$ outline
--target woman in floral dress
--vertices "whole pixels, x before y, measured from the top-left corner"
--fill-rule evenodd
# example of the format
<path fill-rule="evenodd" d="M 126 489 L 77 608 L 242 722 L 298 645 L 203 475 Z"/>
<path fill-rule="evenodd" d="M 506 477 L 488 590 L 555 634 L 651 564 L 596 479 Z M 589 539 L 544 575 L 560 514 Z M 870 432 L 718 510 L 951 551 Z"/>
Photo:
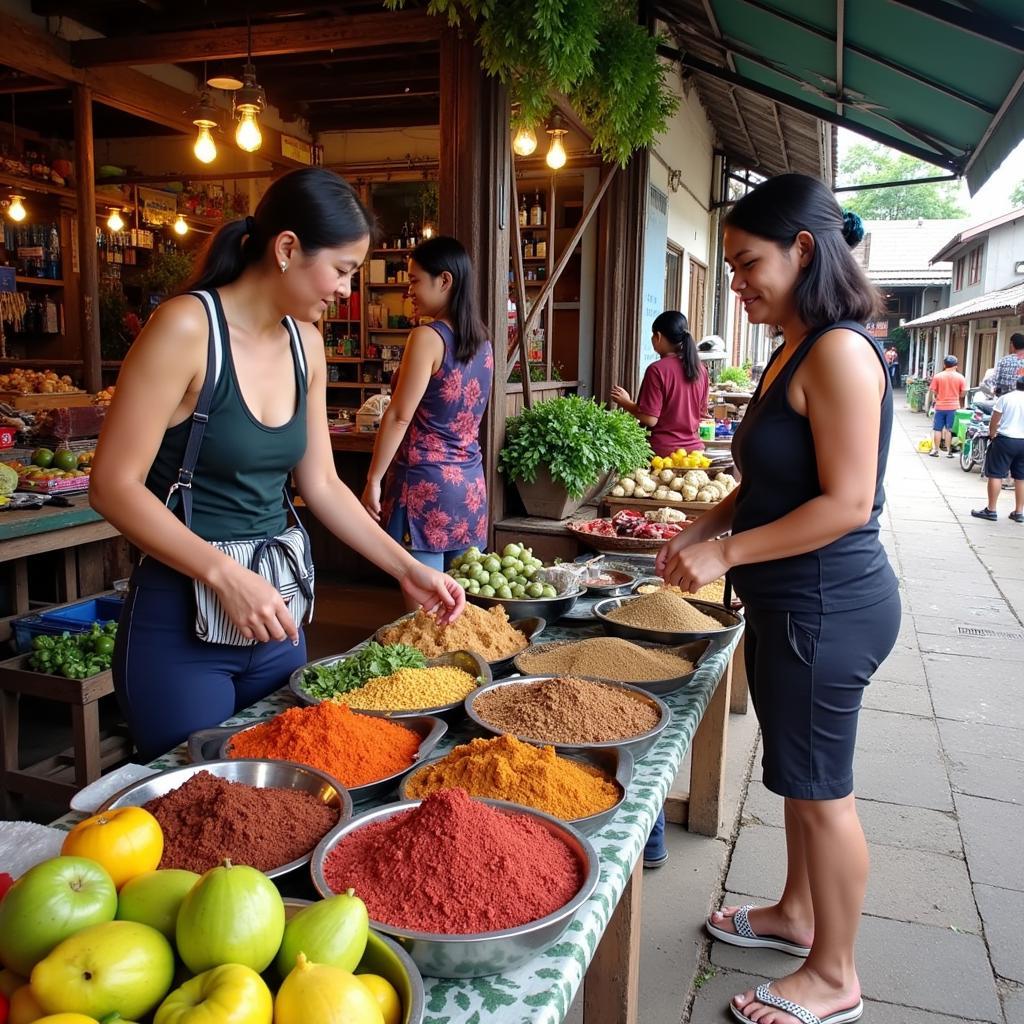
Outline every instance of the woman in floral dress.
<path fill-rule="evenodd" d="M 393 380 L 393 398 L 382 420 L 363 497 L 364 506 L 419 562 L 442 569 L 469 546 L 485 547 L 487 539 L 487 498 L 479 439 L 481 421 L 489 399 L 493 373 L 493 354 L 487 332 L 477 313 L 473 268 L 465 249 L 455 238 L 441 236 L 422 243 L 413 251 L 409 263 L 409 294 L 418 317 L 432 317 L 432 323 L 411 330 L 400 367 Z"/>

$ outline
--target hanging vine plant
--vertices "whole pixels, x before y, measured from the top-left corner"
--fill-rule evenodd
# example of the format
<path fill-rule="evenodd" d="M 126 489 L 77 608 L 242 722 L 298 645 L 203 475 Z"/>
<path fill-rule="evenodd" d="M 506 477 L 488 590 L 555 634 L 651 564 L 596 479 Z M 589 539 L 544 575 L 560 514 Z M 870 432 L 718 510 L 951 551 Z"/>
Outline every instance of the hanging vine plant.
<path fill-rule="evenodd" d="M 542 126 L 552 108 L 551 93 L 564 93 L 593 137 L 593 149 L 624 166 L 635 150 L 653 143 L 664 131 L 679 102 L 666 81 L 667 67 L 657 57 L 658 40 L 637 23 L 635 4 L 621 0 L 429 0 L 428 12 L 445 18 L 452 27 L 475 26 L 484 69 L 504 82 L 516 107 L 513 128 Z M 383 0 L 387 9 L 403 8 L 408 0 Z"/>

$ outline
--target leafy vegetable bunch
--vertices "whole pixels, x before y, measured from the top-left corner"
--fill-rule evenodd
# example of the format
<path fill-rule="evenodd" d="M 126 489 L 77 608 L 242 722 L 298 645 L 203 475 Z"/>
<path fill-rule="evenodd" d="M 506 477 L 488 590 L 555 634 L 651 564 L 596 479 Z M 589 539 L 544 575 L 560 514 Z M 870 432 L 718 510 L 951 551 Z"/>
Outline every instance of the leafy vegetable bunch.
<path fill-rule="evenodd" d="M 355 654 L 327 664 L 312 666 L 306 669 L 301 686 L 311 697 L 321 700 L 331 699 L 359 688 L 372 678 L 387 676 L 403 668 L 426 668 L 426 659 L 418 649 L 404 644 L 382 645 L 373 640 Z"/>
<path fill-rule="evenodd" d="M 84 679 L 111 668 L 117 625 L 115 620 L 102 625 L 95 622 L 87 633 L 73 634 L 66 631 L 59 636 L 39 635 L 33 639 L 29 667 L 34 671 L 63 676 L 70 679 Z"/>

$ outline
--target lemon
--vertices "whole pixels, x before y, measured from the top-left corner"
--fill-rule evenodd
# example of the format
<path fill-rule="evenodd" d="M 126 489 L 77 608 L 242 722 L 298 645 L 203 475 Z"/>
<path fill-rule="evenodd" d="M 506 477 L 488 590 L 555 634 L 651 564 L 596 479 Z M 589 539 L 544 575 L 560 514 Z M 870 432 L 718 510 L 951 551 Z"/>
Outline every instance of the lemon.
<path fill-rule="evenodd" d="M 402 1016 L 402 1006 L 400 998 L 394 987 L 384 978 L 378 975 L 370 974 L 360 974 L 355 977 L 368 989 L 380 1008 L 385 1024 L 401 1024 Z"/>

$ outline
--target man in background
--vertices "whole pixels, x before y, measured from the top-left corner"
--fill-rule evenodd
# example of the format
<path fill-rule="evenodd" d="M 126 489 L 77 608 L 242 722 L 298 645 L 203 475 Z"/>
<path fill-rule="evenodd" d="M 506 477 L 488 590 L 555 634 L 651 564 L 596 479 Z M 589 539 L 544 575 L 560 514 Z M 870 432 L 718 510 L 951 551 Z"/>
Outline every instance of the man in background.
<path fill-rule="evenodd" d="M 953 458 L 952 441 L 952 432 L 956 411 L 962 407 L 964 395 L 967 389 L 966 379 L 957 371 L 958 359 L 953 355 L 947 355 L 944 359 L 944 370 L 934 376 L 930 384 L 930 390 L 934 396 L 934 417 L 933 422 L 934 442 L 930 456 L 938 458 L 942 439 L 946 441 L 947 458 Z"/>
<path fill-rule="evenodd" d="M 991 440 L 986 456 L 984 472 L 987 477 L 988 504 L 982 509 L 970 511 L 973 517 L 993 521 L 998 520 L 996 505 L 1002 480 L 1007 477 L 1013 478 L 1015 497 L 1015 507 L 1008 517 L 1018 524 L 1024 523 L 1024 375 L 1016 379 L 1014 391 L 999 397 L 995 403 L 989 426 L 989 436 Z"/>
<path fill-rule="evenodd" d="M 1024 375 L 1024 333 L 1014 333 L 1011 337 L 1011 353 L 999 360 L 996 366 L 994 391 L 997 396 L 1011 393 L 1015 388 L 1017 380 Z"/>

